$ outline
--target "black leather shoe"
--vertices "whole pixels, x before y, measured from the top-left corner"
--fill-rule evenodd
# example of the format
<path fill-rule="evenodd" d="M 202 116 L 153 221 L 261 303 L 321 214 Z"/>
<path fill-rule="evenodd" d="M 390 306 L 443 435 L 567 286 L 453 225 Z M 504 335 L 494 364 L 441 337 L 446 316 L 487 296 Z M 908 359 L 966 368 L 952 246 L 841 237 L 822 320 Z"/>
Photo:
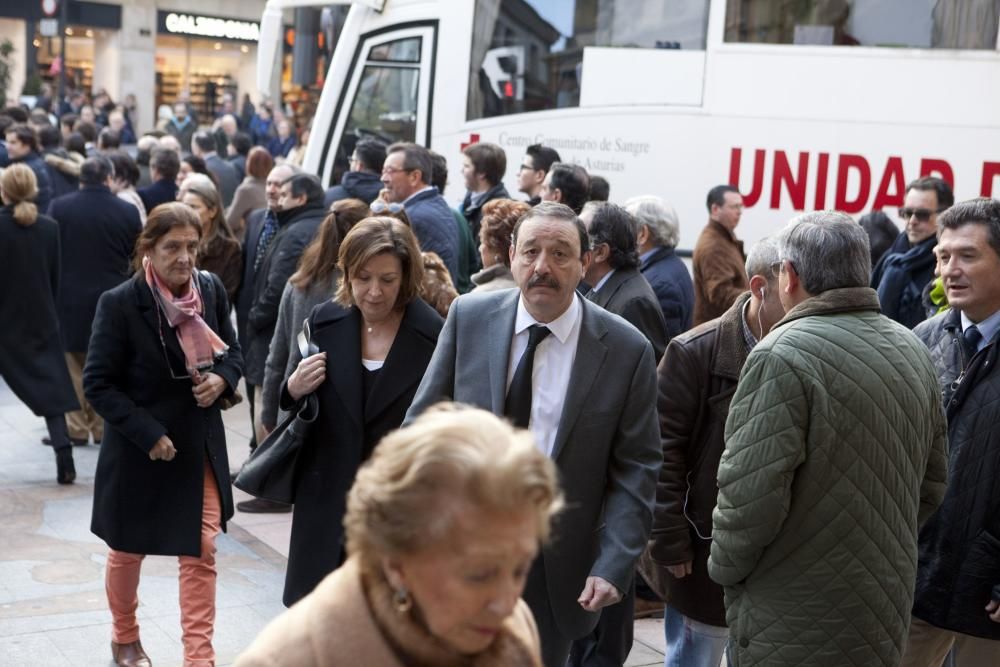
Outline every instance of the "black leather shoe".
<path fill-rule="evenodd" d="M 57 482 L 60 484 L 72 484 L 76 478 L 76 472 L 71 447 L 63 447 L 55 451 L 57 466 Z"/>
<path fill-rule="evenodd" d="M 151 661 L 143 649 L 139 640 L 134 642 L 123 644 L 111 642 L 112 657 L 118 667 L 152 667 Z"/>
<path fill-rule="evenodd" d="M 88 443 L 88 438 L 80 439 L 70 437 L 70 441 L 73 446 L 86 446 Z M 42 444 L 46 446 L 52 446 L 52 442 L 50 437 L 46 436 L 41 439 Z M 94 444 L 100 444 L 99 441 Z"/>
<path fill-rule="evenodd" d="M 240 502 L 236 504 L 236 509 L 242 512 L 249 513 L 286 513 L 292 511 L 292 505 L 269 500 L 261 498 L 254 499 Z"/>

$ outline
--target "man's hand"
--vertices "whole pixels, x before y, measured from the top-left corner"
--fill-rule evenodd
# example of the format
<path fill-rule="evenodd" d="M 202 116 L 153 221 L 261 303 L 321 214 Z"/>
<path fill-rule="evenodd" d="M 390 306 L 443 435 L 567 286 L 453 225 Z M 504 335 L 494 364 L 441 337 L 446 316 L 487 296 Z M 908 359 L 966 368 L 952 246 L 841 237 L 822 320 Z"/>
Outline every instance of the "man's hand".
<path fill-rule="evenodd" d="M 160 437 L 149 453 L 149 458 L 154 461 L 159 460 L 170 461 L 176 456 L 176 450 L 171 440 L 165 435 Z"/>
<path fill-rule="evenodd" d="M 674 578 L 681 579 L 692 573 L 692 561 L 687 561 L 682 563 L 674 565 L 668 565 L 667 569 Z"/>
<path fill-rule="evenodd" d="M 614 585 L 600 577 L 595 576 L 591 576 L 586 579 L 585 587 L 578 600 L 581 606 L 586 610 L 592 612 L 596 612 L 602 608 L 616 603 L 622 599 L 622 595 Z"/>
<path fill-rule="evenodd" d="M 226 381 L 220 376 L 214 373 L 209 373 L 202 375 L 196 373 L 192 378 L 194 385 L 192 391 L 198 406 L 204 408 L 211 407 L 227 387 Z"/>
<path fill-rule="evenodd" d="M 988 612 L 989 617 L 993 622 L 1000 623 L 1000 602 L 996 599 L 992 599 L 987 605 L 984 609 Z"/>

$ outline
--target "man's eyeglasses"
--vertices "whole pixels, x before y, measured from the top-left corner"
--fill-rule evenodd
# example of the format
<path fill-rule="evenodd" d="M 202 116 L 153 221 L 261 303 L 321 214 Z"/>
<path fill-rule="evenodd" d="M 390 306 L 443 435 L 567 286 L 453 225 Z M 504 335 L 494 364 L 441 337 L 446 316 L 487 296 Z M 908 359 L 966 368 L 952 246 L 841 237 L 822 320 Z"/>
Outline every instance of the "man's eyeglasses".
<path fill-rule="evenodd" d="M 898 209 L 898 214 L 901 219 L 908 220 L 912 217 L 914 217 L 920 222 L 928 222 L 932 215 L 943 212 L 948 207 L 944 207 L 933 210 L 922 208 L 908 208 L 904 207 Z"/>
<path fill-rule="evenodd" d="M 527 164 L 521 164 L 519 168 L 519 171 L 536 171 L 538 170 L 533 167 L 533 165 Z"/>
<path fill-rule="evenodd" d="M 382 175 L 393 175 L 399 172 L 403 172 L 408 173 L 414 171 L 414 169 L 398 168 L 393 167 L 389 166 L 385 166 L 382 170 Z"/>
<path fill-rule="evenodd" d="M 773 277 L 778 277 L 782 271 L 785 261 L 797 274 L 797 269 L 792 261 L 788 259 L 783 259 L 778 261 L 771 264 L 769 268 Z"/>
<path fill-rule="evenodd" d="M 381 200 L 376 200 L 371 204 L 370 209 L 372 213 L 377 214 L 388 212 L 392 214 L 397 214 L 404 210 L 403 205 L 395 202 L 387 203 Z"/>

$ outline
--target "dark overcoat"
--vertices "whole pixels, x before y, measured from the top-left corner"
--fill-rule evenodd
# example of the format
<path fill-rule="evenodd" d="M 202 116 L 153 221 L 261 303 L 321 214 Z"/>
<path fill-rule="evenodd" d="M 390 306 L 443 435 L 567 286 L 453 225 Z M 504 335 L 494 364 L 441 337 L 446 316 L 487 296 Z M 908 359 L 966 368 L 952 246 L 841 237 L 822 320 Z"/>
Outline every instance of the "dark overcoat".
<path fill-rule="evenodd" d="M 341 564 L 344 545 L 342 521 L 346 507 L 346 498 L 359 467 L 383 435 L 400 426 L 433 353 L 444 320 L 420 298 L 407 306 L 395 339 L 368 397 L 364 398 L 361 358 L 361 334 L 362 316 L 356 306 L 346 310 L 332 301 L 319 305 L 312 312 L 312 339 L 322 351 L 327 351 L 326 381 L 315 391 L 321 408 L 298 462 L 296 497 L 283 601 L 288 607 L 312 591 L 321 580 Z M 287 392 L 283 387 L 284 408 L 290 408 Z"/>
<path fill-rule="evenodd" d="M 263 227 L 266 209 L 262 208 L 248 213 L 246 217 L 246 227 L 242 247 L 242 276 L 235 300 L 235 307 L 237 323 L 237 332 L 240 343 L 241 349 L 246 350 L 247 322 L 250 309 L 253 304 L 256 280 L 256 273 L 254 269 L 257 247 Z"/>
<path fill-rule="evenodd" d="M 200 556 L 204 463 L 209 460 L 220 489 L 223 528 L 234 512 L 220 400 L 233 394 L 242 373 L 242 355 L 228 316 L 229 306 L 222 283 L 214 274 L 199 273 L 205 322 L 230 346 L 225 359 L 217 363 L 212 371 L 225 379 L 228 387 L 210 408 L 198 408 L 193 395 L 191 379 L 172 379 L 186 374 L 183 355 L 176 335 L 159 312 L 144 278 L 131 279 L 104 294 L 99 301 L 83 380 L 85 396 L 106 424 L 95 476 L 92 531 L 114 549 L 139 554 Z M 178 452 L 172 461 L 152 461 L 147 454 L 163 434 L 169 437 Z"/>
<path fill-rule="evenodd" d="M 91 331 L 98 300 L 103 293 L 125 281 L 130 273 L 130 260 L 142 225 L 137 208 L 113 194 L 106 185 L 86 185 L 78 191 L 53 199 L 48 212 L 58 222 L 62 253 L 62 277 L 58 303 L 58 309 L 65 350 L 80 353 L 87 351 Z"/>
<path fill-rule="evenodd" d="M 50 218 L 40 215 L 32 226 L 22 226 L 13 219 L 12 207 L 0 207 L 0 280 L 5 286 L 0 304 L 0 375 L 18 398 L 38 416 L 56 416 L 79 408 L 72 386 L 62 347 L 56 307 L 56 297 L 60 280 L 60 247 L 57 224 Z"/>
<path fill-rule="evenodd" d="M 614 271 L 599 291 L 592 290 L 586 295 L 588 299 L 610 312 L 620 316 L 638 329 L 647 339 L 653 347 L 655 360 L 658 364 L 664 354 L 668 340 L 664 318 L 655 293 L 637 268 L 619 268 Z"/>

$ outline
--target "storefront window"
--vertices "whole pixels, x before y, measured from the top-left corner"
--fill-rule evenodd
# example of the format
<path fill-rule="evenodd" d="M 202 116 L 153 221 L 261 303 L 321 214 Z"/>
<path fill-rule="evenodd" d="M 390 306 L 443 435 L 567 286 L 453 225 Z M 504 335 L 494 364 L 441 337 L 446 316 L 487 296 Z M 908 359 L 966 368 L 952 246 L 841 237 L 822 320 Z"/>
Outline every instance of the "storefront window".
<path fill-rule="evenodd" d="M 905 3 L 880 0 L 728 0 L 727 7 L 725 38 L 727 42 L 853 46 L 857 45 L 929 48 L 977 49 L 996 49 L 1000 15 L 1000 0 L 915 0 Z"/>
<path fill-rule="evenodd" d="M 467 117 L 473 119 L 579 105 L 583 49 L 588 46 L 704 50 L 709 0 L 476 0 Z M 479 35 L 492 35 L 490 40 L 478 39 Z"/>

